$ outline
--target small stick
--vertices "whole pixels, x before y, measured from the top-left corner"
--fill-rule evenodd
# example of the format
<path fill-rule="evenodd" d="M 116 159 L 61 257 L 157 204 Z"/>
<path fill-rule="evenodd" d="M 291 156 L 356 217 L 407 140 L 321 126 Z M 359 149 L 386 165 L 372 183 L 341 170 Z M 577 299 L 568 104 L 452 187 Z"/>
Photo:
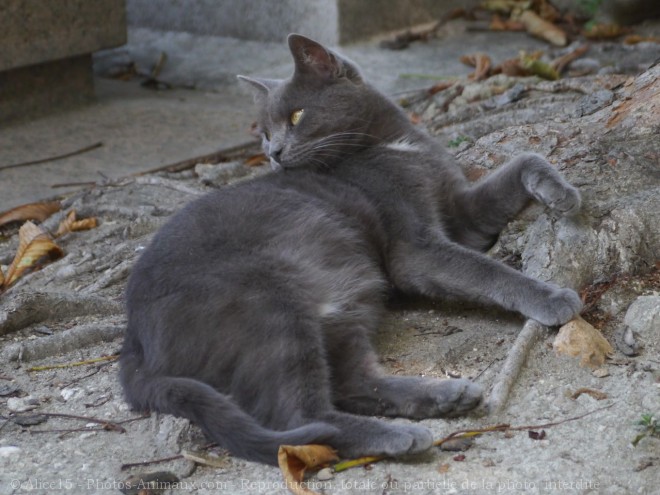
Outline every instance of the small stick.
<path fill-rule="evenodd" d="M 531 319 L 526 322 L 513 345 L 497 377 L 489 398 L 487 404 L 488 410 L 491 414 L 500 411 L 505 405 L 510 393 L 512 387 L 518 376 L 531 349 L 540 337 L 545 327 L 539 323 Z"/>
<path fill-rule="evenodd" d="M 28 372 L 41 371 L 65 368 L 88 365 L 106 361 L 113 361 L 119 359 L 119 354 L 113 354 L 113 355 L 90 359 L 71 363 L 67 363 L 54 365 L 49 365 L 32 367 L 27 369 Z"/>
<path fill-rule="evenodd" d="M 127 431 L 118 423 L 106 420 L 90 417 L 67 414 L 61 413 L 52 413 L 44 412 L 39 414 L 46 416 L 53 417 L 58 417 L 68 419 L 72 419 L 90 422 L 97 423 L 101 425 L 106 429 L 123 433 Z M 40 432 L 37 430 L 33 432 Z"/>
<path fill-rule="evenodd" d="M 37 160 L 30 161 L 7 165 L 0 166 L 0 170 L 7 169 L 15 168 L 34 165 L 63 159 L 80 154 L 93 150 L 102 146 L 103 144 L 102 142 L 98 142 L 89 146 L 79 149 L 75 151 L 64 154 L 46 158 Z"/>
<path fill-rule="evenodd" d="M 159 463 L 167 462 L 184 458 L 182 454 L 178 454 L 173 456 L 162 458 L 139 462 L 122 464 L 120 467 L 121 471 L 127 470 L 133 468 L 133 467 L 146 466 Z"/>
<path fill-rule="evenodd" d="M 153 464 L 167 462 L 184 458 L 184 454 L 179 454 L 173 456 L 162 458 L 132 463 L 128 463 L 120 465 L 120 470 L 122 471 L 130 469 L 134 467 L 147 466 Z M 207 450 L 217 445 L 216 443 L 211 443 L 202 447 L 200 450 Z"/>
<path fill-rule="evenodd" d="M 463 438 L 477 436 L 486 433 L 506 431 L 515 431 L 536 430 L 546 428 L 581 419 L 592 414 L 599 412 L 614 406 L 617 402 L 613 402 L 612 404 L 590 411 L 580 415 L 548 423 L 537 425 L 529 425 L 513 427 L 509 424 L 500 424 L 485 428 L 468 430 L 458 430 L 441 439 L 434 441 L 433 446 L 440 446 L 446 442 L 454 438 Z M 341 472 L 351 468 L 373 463 L 389 458 L 385 456 L 373 456 L 338 462 L 333 467 L 334 472 Z"/>

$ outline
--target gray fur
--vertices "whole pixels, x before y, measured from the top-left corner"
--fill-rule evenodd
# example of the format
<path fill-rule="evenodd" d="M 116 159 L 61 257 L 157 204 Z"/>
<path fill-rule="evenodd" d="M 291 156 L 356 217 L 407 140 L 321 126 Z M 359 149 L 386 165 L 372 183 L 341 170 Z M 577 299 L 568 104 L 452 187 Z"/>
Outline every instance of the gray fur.
<path fill-rule="evenodd" d="M 214 192 L 186 206 L 163 227 L 135 266 L 127 288 L 128 328 L 121 356 L 121 379 L 128 402 L 137 409 L 149 409 L 183 416 L 200 425 L 208 436 L 238 456 L 274 464 L 279 444 L 328 443 L 345 456 L 400 455 L 429 449 L 432 437 L 426 427 L 379 421 L 365 415 L 400 416 L 418 419 L 463 414 L 481 402 L 481 388 L 468 381 L 389 376 L 382 371 L 368 338 L 377 328 L 386 292 L 391 286 L 408 293 L 437 297 L 449 294 L 500 305 L 551 326 L 565 323 L 581 310 L 577 294 L 528 277 L 481 254 L 495 241 L 500 231 L 532 198 L 567 215 L 579 209 L 580 196 L 540 155 L 524 154 L 472 186 L 444 150 L 423 131 L 411 125 L 402 110 L 366 83 L 355 64 L 303 36 L 291 35 L 288 42 L 297 67 L 292 77 L 284 81 L 245 79 L 254 89 L 264 147 L 278 173 Z M 296 126 L 289 119 L 295 110 L 305 110 Z"/>

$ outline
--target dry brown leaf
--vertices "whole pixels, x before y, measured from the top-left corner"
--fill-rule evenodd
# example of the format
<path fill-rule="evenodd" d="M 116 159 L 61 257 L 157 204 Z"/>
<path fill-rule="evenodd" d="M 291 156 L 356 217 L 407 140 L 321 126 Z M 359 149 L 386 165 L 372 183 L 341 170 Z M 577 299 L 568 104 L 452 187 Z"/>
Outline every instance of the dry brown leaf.
<path fill-rule="evenodd" d="M 278 456 L 278 463 L 286 483 L 287 488 L 296 495 L 313 495 L 317 493 L 307 488 L 303 482 L 304 476 L 306 470 L 317 470 L 330 463 L 338 460 L 336 451 L 328 446 L 320 445 L 287 446 L 283 445 L 279 447 Z"/>
<path fill-rule="evenodd" d="M 624 44 L 632 45 L 644 42 L 660 43 L 660 37 L 652 36 L 643 36 L 635 34 L 632 34 L 625 37 L 623 41 Z"/>
<path fill-rule="evenodd" d="M 524 31 L 525 27 L 522 23 L 511 19 L 502 19 L 498 14 L 494 14 L 489 25 L 489 29 L 493 31 Z"/>
<path fill-rule="evenodd" d="M 486 10 L 503 13 L 507 14 L 514 10 L 523 9 L 528 9 L 531 5 L 531 0 L 483 0 L 480 5 L 480 7 Z"/>
<path fill-rule="evenodd" d="M 248 166 L 259 166 L 264 164 L 268 162 L 268 159 L 264 153 L 259 153 L 249 157 L 245 160 L 244 164 Z"/>
<path fill-rule="evenodd" d="M 181 454 L 184 459 L 190 460 L 198 464 L 215 468 L 226 468 L 229 463 L 228 456 L 217 456 L 204 452 L 193 451 L 189 451 L 183 450 Z"/>
<path fill-rule="evenodd" d="M 532 2 L 533 4 L 533 9 L 538 13 L 540 17 L 547 21 L 551 22 L 555 22 L 561 18 L 560 11 L 549 2 L 546 0 L 536 0 Z"/>
<path fill-rule="evenodd" d="M 65 219 L 61 222 L 55 235 L 55 237 L 59 237 L 67 233 L 77 231 L 88 230 L 97 227 L 97 219 L 94 217 L 90 217 L 85 219 L 77 220 L 77 215 L 75 210 L 71 210 L 67 215 Z"/>
<path fill-rule="evenodd" d="M 600 40 L 617 38 L 630 32 L 630 30 L 617 24 L 596 24 L 583 31 L 584 36 L 589 39 Z"/>
<path fill-rule="evenodd" d="M 536 75 L 544 79 L 551 80 L 556 80 L 560 78 L 560 76 L 556 69 L 550 64 L 540 59 L 540 55 L 536 52 L 528 55 L 522 52 L 520 56 L 520 65 L 532 75 Z"/>
<path fill-rule="evenodd" d="M 563 30 L 550 22 L 548 22 L 532 11 L 526 10 L 521 14 L 519 19 L 521 23 L 523 23 L 528 33 L 545 40 L 556 46 L 565 46 L 567 42 L 567 35 Z"/>
<path fill-rule="evenodd" d="M 575 60 L 581 57 L 589 50 L 590 46 L 589 44 L 585 44 L 580 46 L 568 53 L 555 59 L 551 63 L 552 67 L 560 74 L 565 68 L 568 65 Z"/>
<path fill-rule="evenodd" d="M 580 388 L 574 392 L 571 396 L 571 400 L 576 400 L 581 394 L 586 394 L 592 397 L 597 400 L 603 400 L 608 398 L 608 395 L 605 393 L 594 389 L 586 388 Z"/>
<path fill-rule="evenodd" d="M 521 66 L 520 58 L 514 58 L 512 59 L 508 59 L 504 61 L 500 64 L 492 69 L 491 73 L 494 74 L 502 73 L 508 76 L 513 77 L 520 77 L 527 76 L 531 73 Z"/>
<path fill-rule="evenodd" d="M 46 256 L 51 260 L 57 259 L 63 256 L 63 250 L 53 242 L 48 233 L 33 223 L 28 220 L 19 230 L 19 244 L 16 256 L 9 267 L 4 281 L 2 287 L 7 288 L 28 270 L 38 267 Z"/>
<path fill-rule="evenodd" d="M 0 214 L 0 226 L 13 222 L 18 221 L 34 220 L 42 222 L 53 214 L 61 209 L 61 205 L 59 201 L 52 201 L 50 202 L 39 202 L 22 205 Z"/>
<path fill-rule="evenodd" d="M 464 55 L 460 57 L 460 61 L 465 64 L 470 66 L 475 67 L 475 71 L 467 77 L 467 78 L 477 81 L 487 78 L 490 72 L 491 64 L 491 59 L 485 53 L 473 53 L 475 54 Z"/>
<path fill-rule="evenodd" d="M 594 369 L 602 366 L 607 356 L 613 354 L 613 348 L 597 329 L 587 322 L 578 316 L 561 327 L 557 336 L 554 341 L 553 346 L 557 353 L 581 358 L 580 366 L 588 366 Z"/>

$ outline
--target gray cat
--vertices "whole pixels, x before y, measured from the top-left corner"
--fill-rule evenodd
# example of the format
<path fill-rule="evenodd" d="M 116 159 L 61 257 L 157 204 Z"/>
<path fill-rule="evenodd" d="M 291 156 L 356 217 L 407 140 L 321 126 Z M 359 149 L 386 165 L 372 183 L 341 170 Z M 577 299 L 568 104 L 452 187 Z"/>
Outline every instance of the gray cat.
<path fill-rule="evenodd" d="M 382 455 L 395 456 L 428 450 L 433 442 L 429 430 L 416 424 L 395 424 L 366 416 L 399 416 L 418 419 L 462 414 L 480 404 L 481 388 L 469 381 L 389 376 L 381 369 L 369 339 L 379 322 L 387 289 L 436 298 L 449 294 L 499 305 L 550 326 L 566 323 L 582 309 L 578 294 L 528 277 L 480 253 L 493 244 L 502 228 L 533 199 L 566 215 L 579 210 L 580 196 L 540 155 L 523 154 L 476 184 L 469 184 L 449 155 L 423 131 L 411 125 L 405 113 L 366 82 L 354 64 L 312 40 L 292 34 L 287 40 L 296 65 L 293 77 L 283 81 L 241 78 L 254 88 L 264 149 L 278 172 L 240 185 L 223 188 L 191 203 L 165 225 L 136 264 L 127 287 L 128 327 L 121 355 L 121 380 L 128 402 L 136 409 L 158 411 L 188 418 L 236 456 L 274 464 L 279 444 L 323 443 L 335 447 L 342 456 Z"/>

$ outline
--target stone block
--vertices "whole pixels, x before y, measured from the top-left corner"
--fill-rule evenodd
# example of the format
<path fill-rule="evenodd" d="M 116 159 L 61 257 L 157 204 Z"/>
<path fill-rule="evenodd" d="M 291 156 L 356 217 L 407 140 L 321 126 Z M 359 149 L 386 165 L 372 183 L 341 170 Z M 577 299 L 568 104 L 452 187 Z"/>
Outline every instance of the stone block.
<path fill-rule="evenodd" d="M 196 34 L 222 36 L 261 41 L 282 42 L 291 31 L 309 36 L 323 43 L 333 45 L 352 42 L 381 33 L 435 20 L 443 14 L 456 7 L 469 7 L 477 4 L 478 0 L 459 1 L 454 0 L 270 0 L 189 0 L 184 3 L 177 0 L 127 0 L 128 25 L 168 31 L 182 31 Z"/>
<path fill-rule="evenodd" d="M 0 33 L 2 33 L 2 50 L 0 50 L 0 71 L 91 53 L 100 49 L 123 45 L 126 40 L 126 29 L 124 0 L 114 0 L 92 1 L 86 0 L 0 0 Z"/>
<path fill-rule="evenodd" d="M 7 71 L 0 72 L 0 125 L 38 117 L 58 110 L 62 110 L 93 101 L 94 93 L 91 65 L 91 54 L 68 58 L 19 68 Z"/>
<path fill-rule="evenodd" d="M 93 99 L 93 86 L 91 53 L 98 50 L 123 45 L 126 41 L 125 5 L 123 0 L 105 0 L 101 2 L 85 0 L 0 0 L 0 32 L 2 36 L 2 49 L 0 53 L 0 125 L 25 119 L 33 118 L 88 102 Z"/>

